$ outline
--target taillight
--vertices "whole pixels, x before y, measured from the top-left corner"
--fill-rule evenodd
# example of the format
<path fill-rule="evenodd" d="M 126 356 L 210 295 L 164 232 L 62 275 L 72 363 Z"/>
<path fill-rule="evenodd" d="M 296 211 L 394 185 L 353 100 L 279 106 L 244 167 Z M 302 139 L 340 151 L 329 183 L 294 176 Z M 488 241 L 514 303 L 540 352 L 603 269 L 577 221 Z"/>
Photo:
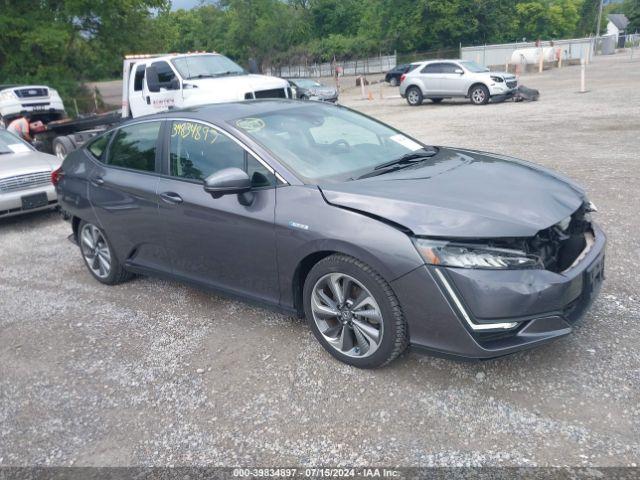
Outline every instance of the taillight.
<path fill-rule="evenodd" d="M 400 83 L 402 83 L 406 78 L 406 74 L 402 74 L 400 78 Z"/>
<path fill-rule="evenodd" d="M 62 166 L 51 172 L 51 181 L 54 186 L 58 186 L 57 185 L 61 179 L 64 174 L 63 170 L 62 172 Z"/>

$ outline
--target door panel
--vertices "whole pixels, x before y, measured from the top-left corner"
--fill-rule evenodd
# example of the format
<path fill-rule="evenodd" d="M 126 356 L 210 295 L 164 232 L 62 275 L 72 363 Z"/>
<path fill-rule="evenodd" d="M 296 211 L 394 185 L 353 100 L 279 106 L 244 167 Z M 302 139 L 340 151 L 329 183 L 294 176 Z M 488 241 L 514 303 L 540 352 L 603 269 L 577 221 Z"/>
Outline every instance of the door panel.
<path fill-rule="evenodd" d="M 113 246 L 119 260 L 123 262 L 128 260 L 137 265 L 168 271 L 170 270 L 162 237 L 163 231 L 159 223 L 157 191 L 159 177 L 155 174 L 158 154 L 158 139 L 161 121 L 134 124 L 115 130 L 109 146 L 102 159 L 104 163 L 98 163 L 89 176 L 89 199 L 99 222 Z"/>
<path fill-rule="evenodd" d="M 439 84 L 439 90 L 444 94 L 455 96 L 466 95 L 469 87 L 468 82 L 468 75 L 464 74 L 455 73 L 456 68 L 462 70 L 462 68 L 455 64 L 449 63 L 443 63 L 441 67 L 442 72 L 440 75 Z"/>
<path fill-rule="evenodd" d="M 255 191 L 253 202 L 248 206 L 242 205 L 238 195 L 226 195 L 216 199 L 204 191 L 202 184 L 175 179 L 161 178 L 158 189 L 159 194 L 167 193 L 182 200 L 177 203 L 160 199 L 160 214 L 165 230 L 167 252 L 172 260 L 174 274 L 213 286 L 276 303 L 279 298 L 275 244 L 274 220 L 276 197 L 276 188 Z"/>
<path fill-rule="evenodd" d="M 165 229 L 166 247 L 176 275 L 240 294 L 275 303 L 279 301 L 274 220 L 276 200 L 275 176 L 228 135 L 208 125 L 197 122 L 173 121 L 167 129 L 167 152 L 164 156 L 164 169 L 171 176 L 161 178 L 158 186 L 160 215 Z M 232 194 L 214 198 L 203 189 L 203 182 L 206 177 L 224 168 L 241 168 L 251 177 L 254 190 L 243 196 Z"/>
<path fill-rule="evenodd" d="M 441 90 L 441 73 L 440 64 L 434 63 L 436 64 L 427 64 L 420 72 L 420 78 L 423 84 L 423 91 L 426 97 L 431 97 L 442 93 Z"/>

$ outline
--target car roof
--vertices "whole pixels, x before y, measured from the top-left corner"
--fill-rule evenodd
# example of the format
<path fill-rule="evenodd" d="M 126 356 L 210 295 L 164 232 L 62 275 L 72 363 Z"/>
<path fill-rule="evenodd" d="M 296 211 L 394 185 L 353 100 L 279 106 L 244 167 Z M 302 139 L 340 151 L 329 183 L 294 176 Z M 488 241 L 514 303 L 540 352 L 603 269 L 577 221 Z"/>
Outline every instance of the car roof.
<path fill-rule="evenodd" d="M 298 100 L 280 99 L 260 99 L 256 100 L 248 100 L 224 103 L 211 104 L 181 109 L 174 109 L 169 111 L 137 118 L 133 119 L 126 123 L 133 123 L 138 120 L 165 119 L 163 118 L 185 117 L 195 120 L 199 120 L 216 123 L 225 122 L 239 118 L 273 112 L 280 110 L 285 110 L 292 107 L 314 108 L 327 105 L 314 102 L 303 102 Z"/>

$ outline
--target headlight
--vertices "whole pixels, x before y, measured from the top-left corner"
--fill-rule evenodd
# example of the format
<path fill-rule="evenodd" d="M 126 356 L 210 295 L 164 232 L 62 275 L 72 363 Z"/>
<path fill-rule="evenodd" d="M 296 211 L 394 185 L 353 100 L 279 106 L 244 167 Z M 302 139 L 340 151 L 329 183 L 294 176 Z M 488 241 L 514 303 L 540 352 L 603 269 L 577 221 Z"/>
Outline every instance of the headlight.
<path fill-rule="evenodd" d="M 503 81 L 505 80 L 501 77 L 495 76 L 491 76 L 491 78 L 494 82 L 499 83 L 505 82 Z"/>
<path fill-rule="evenodd" d="M 457 243 L 436 240 L 415 238 L 414 243 L 419 253 L 428 264 L 462 268 L 493 269 L 525 269 L 544 268 L 541 260 L 536 256 L 517 250 L 490 247 L 490 246 Z"/>
<path fill-rule="evenodd" d="M 3 101 L 12 100 L 16 98 L 17 98 L 12 90 L 7 90 L 0 92 L 0 101 Z"/>

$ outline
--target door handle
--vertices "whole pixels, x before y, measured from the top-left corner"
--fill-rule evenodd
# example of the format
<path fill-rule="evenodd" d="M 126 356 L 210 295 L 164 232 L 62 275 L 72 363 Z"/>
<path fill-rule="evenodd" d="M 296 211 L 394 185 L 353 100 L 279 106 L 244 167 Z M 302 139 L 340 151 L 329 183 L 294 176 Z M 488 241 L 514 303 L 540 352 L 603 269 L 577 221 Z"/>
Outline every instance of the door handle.
<path fill-rule="evenodd" d="M 99 177 L 92 177 L 90 181 L 91 184 L 95 186 L 100 186 L 104 184 L 104 182 L 103 178 L 98 176 Z"/>
<path fill-rule="evenodd" d="M 146 102 L 149 106 L 150 102 L 151 104 L 150 100 L 150 96 L 146 96 Z"/>
<path fill-rule="evenodd" d="M 159 195 L 162 200 L 166 203 L 171 204 L 179 204 L 183 202 L 183 200 L 181 196 L 176 193 L 172 192 L 164 192 Z"/>

